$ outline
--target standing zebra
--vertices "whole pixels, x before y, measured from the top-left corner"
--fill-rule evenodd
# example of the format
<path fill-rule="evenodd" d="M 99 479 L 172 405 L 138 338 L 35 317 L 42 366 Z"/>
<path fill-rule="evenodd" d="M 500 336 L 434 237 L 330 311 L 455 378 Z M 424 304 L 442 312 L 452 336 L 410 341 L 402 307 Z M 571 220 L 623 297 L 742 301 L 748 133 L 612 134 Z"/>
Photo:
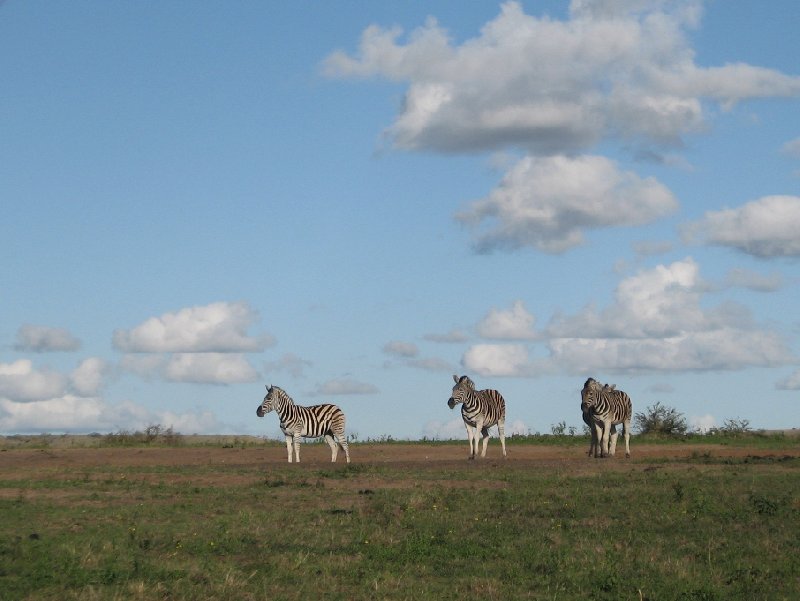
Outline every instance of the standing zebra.
<path fill-rule="evenodd" d="M 630 457 L 629 441 L 630 435 L 630 425 L 632 417 L 632 404 L 629 396 L 624 392 L 608 385 L 602 386 L 595 379 L 588 378 L 581 392 L 582 402 L 581 406 L 585 422 L 593 424 L 593 439 L 594 453 L 596 458 L 599 443 L 601 457 L 614 456 L 615 452 L 617 439 L 616 424 L 622 424 L 625 439 L 626 457 Z"/>
<path fill-rule="evenodd" d="M 581 406 L 583 420 L 590 431 L 591 440 L 588 455 L 589 457 L 596 456 L 600 438 L 602 437 L 602 425 L 598 425 L 594 422 L 590 408 L 582 401 Z M 615 448 L 617 436 L 616 427 L 613 423 L 611 426 L 611 437 Z M 616 385 L 604 384 L 603 390 L 614 390 Z M 600 430 L 599 435 L 597 430 Z"/>
<path fill-rule="evenodd" d="M 280 418 L 280 426 L 285 436 L 288 455 L 288 462 L 292 464 L 292 446 L 294 447 L 295 461 L 300 463 L 300 452 L 299 447 L 301 437 L 310 438 L 324 437 L 331 449 L 332 455 L 332 462 L 336 462 L 339 446 L 345 451 L 347 463 L 351 463 L 345 432 L 345 415 L 338 406 L 331 404 L 324 404 L 306 407 L 295 405 L 293 399 L 284 391 L 276 386 L 269 386 L 263 401 L 256 411 L 257 416 L 261 417 L 274 410 Z"/>
<path fill-rule="evenodd" d="M 447 404 L 452 410 L 458 403 L 462 403 L 461 413 L 467 432 L 470 449 L 469 459 L 474 459 L 478 450 L 479 442 L 479 432 L 482 436 L 483 442 L 481 457 L 485 457 L 489 436 L 488 430 L 494 425 L 498 426 L 503 456 L 506 457 L 505 438 L 505 402 L 501 394 L 495 390 L 486 390 L 476 391 L 474 383 L 465 375 L 460 377 L 453 375 L 455 384 Z"/>

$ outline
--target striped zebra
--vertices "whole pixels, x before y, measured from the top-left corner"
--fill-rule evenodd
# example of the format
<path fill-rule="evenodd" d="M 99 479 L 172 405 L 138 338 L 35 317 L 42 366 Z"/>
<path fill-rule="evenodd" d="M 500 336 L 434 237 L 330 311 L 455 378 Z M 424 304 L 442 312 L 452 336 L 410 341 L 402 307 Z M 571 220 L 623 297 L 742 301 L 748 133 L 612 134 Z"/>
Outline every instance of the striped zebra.
<path fill-rule="evenodd" d="M 285 437 L 289 463 L 292 463 L 292 447 L 294 447 L 295 462 L 300 463 L 300 452 L 299 447 L 301 437 L 310 438 L 324 437 L 332 452 L 332 462 L 336 462 L 339 446 L 344 450 L 347 463 L 350 463 L 349 449 L 345 433 L 345 415 L 338 406 L 331 404 L 324 404 L 306 407 L 295 405 L 294 401 L 287 393 L 277 386 L 269 386 L 263 401 L 256 411 L 257 416 L 261 417 L 274 410 L 279 417 L 280 425 Z"/>
<path fill-rule="evenodd" d="M 474 383 L 466 375 L 459 377 L 455 374 L 453 378 L 455 383 L 447 405 L 452 409 L 458 404 L 462 402 L 461 413 L 467 432 L 470 449 L 469 459 L 474 459 L 477 453 L 479 444 L 479 432 L 482 436 L 483 444 L 481 456 L 485 458 L 489 436 L 488 430 L 494 425 L 498 426 L 503 456 L 506 457 L 505 438 L 505 402 L 501 394 L 495 390 L 486 390 L 476 391 Z"/>
<path fill-rule="evenodd" d="M 598 435 L 598 429 L 600 429 L 600 436 L 602 436 L 602 428 L 595 425 L 591 412 L 587 404 L 583 402 L 581 404 L 582 416 L 583 420 L 590 432 L 591 439 L 588 454 L 589 458 L 597 454 L 599 446 Z M 616 442 L 617 435 L 616 431 L 616 427 L 613 423 L 611 426 L 611 438 Z M 605 384 L 603 388 L 609 390 L 614 390 L 616 385 Z"/>
<path fill-rule="evenodd" d="M 598 457 L 598 445 L 601 457 L 614 456 L 616 448 L 618 434 L 615 427 L 618 423 L 622 425 L 626 449 L 626 457 L 630 457 L 629 439 L 630 435 L 630 425 L 632 417 L 632 404 L 629 396 L 621 390 L 616 390 L 614 385 L 602 385 L 592 378 L 588 378 L 581 392 L 581 407 L 584 420 L 592 431 L 592 442 L 590 448 L 590 454 L 594 448 L 594 456 Z"/>

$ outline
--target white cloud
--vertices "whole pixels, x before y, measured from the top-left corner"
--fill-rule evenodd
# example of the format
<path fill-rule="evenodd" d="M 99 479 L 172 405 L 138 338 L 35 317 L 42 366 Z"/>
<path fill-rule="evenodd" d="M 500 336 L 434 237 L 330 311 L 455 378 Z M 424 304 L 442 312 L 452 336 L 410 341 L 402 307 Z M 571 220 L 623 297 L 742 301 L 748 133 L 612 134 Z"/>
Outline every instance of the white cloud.
<path fill-rule="evenodd" d="M 709 245 L 727 246 L 748 254 L 762 258 L 800 256 L 800 196 L 766 196 L 735 209 L 707 212 L 702 220 L 688 224 L 683 229 L 684 237 L 688 242 L 699 238 Z"/>
<path fill-rule="evenodd" d="M 11 363 L 0 363 L 0 396 L 12 401 L 25 402 L 39 401 L 61 395 L 65 391 L 68 381 L 64 375 L 47 369 L 35 369 L 31 360 L 22 359 Z"/>
<path fill-rule="evenodd" d="M 663 144 L 678 144 L 682 135 L 704 129 L 706 118 L 704 105 L 714 101 L 726 108 L 748 98 L 799 95 L 800 78 L 741 63 L 707 68 L 696 66 L 688 30 L 697 26 L 701 13 L 699 1 L 678 2 L 604 0 L 573 2 L 567 21 L 527 15 L 518 2 L 504 2 L 499 15 L 484 25 L 478 36 L 455 45 L 444 29 L 432 18 L 402 41 L 402 30 L 371 26 L 364 31 L 356 55 L 333 52 L 322 64 L 327 75 L 334 77 L 379 77 L 409 83 L 402 109 L 387 133 L 394 145 L 406 149 L 430 149 L 447 152 L 471 151 L 522 145 L 535 154 L 570 153 L 586 149 L 604 137 L 619 136 Z"/>
<path fill-rule="evenodd" d="M 488 197 L 473 203 L 455 217 L 461 222 L 476 226 L 489 222 L 488 228 L 477 232 L 475 246 L 480 253 L 503 248 L 512 250 L 527 246 L 549 253 L 560 253 L 583 243 L 585 229 L 646 224 L 672 212 L 678 207 L 677 201 L 667 188 L 652 178 L 640 178 L 634 173 L 621 171 L 613 161 L 600 156 L 569 157 L 561 155 L 543 158 L 524 157 L 506 173 L 500 184 Z"/>
<path fill-rule="evenodd" d="M 559 316 L 552 321 L 548 329 L 549 335 L 554 338 L 572 337 L 581 338 L 645 338 L 674 336 L 683 332 L 696 331 L 712 327 L 719 319 L 713 312 L 704 312 L 700 305 L 700 301 L 703 284 L 699 274 L 699 267 L 693 259 L 688 258 L 666 266 L 660 265 L 625 279 L 619 284 L 615 293 L 615 304 L 600 312 L 593 307 L 588 307 L 574 316 Z"/>
<path fill-rule="evenodd" d="M 178 353 L 172 354 L 126 355 L 120 361 L 121 368 L 148 380 L 163 380 L 174 382 L 223 385 L 256 381 L 260 379 L 260 374 L 248 361 L 244 355 L 239 353 Z"/>
<path fill-rule="evenodd" d="M 325 382 L 317 387 L 314 395 L 350 395 L 375 394 L 379 392 L 378 388 L 371 384 L 348 379 L 334 379 Z"/>
<path fill-rule="evenodd" d="M 530 367 L 528 353 L 526 347 L 520 344 L 509 345 L 497 344 L 480 344 L 470 347 L 463 355 L 462 364 L 466 370 L 477 373 L 483 376 L 520 376 L 529 375 Z"/>
<path fill-rule="evenodd" d="M 260 376 L 243 355 L 226 353 L 179 353 L 170 357 L 163 368 L 163 377 L 168 381 L 215 384 L 229 384 L 251 382 L 258 380 Z"/>
<path fill-rule="evenodd" d="M 22 352 L 42 352 L 65 351 L 74 351 L 79 349 L 81 345 L 80 341 L 76 338 L 66 329 L 27 324 L 19 328 L 16 335 L 16 339 L 15 350 Z"/>
<path fill-rule="evenodd" d="M 534 330 L 535 320 L 534 316 L 527 311 L 522 300 L 516 300 L 510 310 L 500 310 L 492 308 L 486 317 L 477 325 L 477 332 L 481 337 L 493 339 L 533 339 L 536 335 Z"/>
<path fill-rule="evenodd" d="M 726 303 L 709 307 L 704 304 L 704 295 L 710 288 L 700 277 L 699 268 L 693 259 L 687 258 L 668 265 L 659 265 L 623 279 L 616 288 L 613 304 L 600 310 L 592 305 L 573 315 L 557 315 L 536 338 L 546 342 L 547 357 L 531 358 L 528 352 L 536 346 L 523 344 L 481 344 L 470 347 L 462 358 L 462 365 L 469 370 L 487 376 L 529 377 L 539 373 L 650 372 L 733 370 L 754 366 L 771 367 L 795 362 L 782 333 L 757 326 L 747 309 L 734 303 Z"/>
<path fill-rule="evenodd" d="M 691 416 L 688 421 L 691 430 L 702 433 L 706 433 L 717 426 L 717 422 L 713 415 L 708 414 L 703 416 Z"/>
<path fill-rule="evenodd" d="M 660 338 L 629 339 L 587 338 L 564 338 L 551 340 L 549 344 L 553 361 L 563 369 L 575 373 L 588 373 L 594 371 L 688 371 L 733 370 L 753 366 L 767 367 L 784 364 L 793 360 L 780 335 L 774 332 L 755 330 L 743 330 L 727 327 L 715 330 L 695 332 Z"/>
<path fill-rule="evenodd" d="M 0 431 L 10 433 L 68 432 L 75 433 L 130 431 L 141 430 L 152 424 L 160 424 L 165 427 L 172 427 L 178 433 L 219 433 L 227 430 L 210 411 L 194 411 L 182 414 L 152 411 L 129 401 L 113 405 L 97 397 L 81 397 L 68 394 L 57 398 L 24 403 L 0 398 Z"/>
<path fill-rule="evenodd" d="M 551 360 L 562 368 L 579 373 L 601 370 L 632 371 L 638 370 L 657 371 L 741 369 L 750 366 L 775 366 L 791 361 L 791 355 L 780 333 L 755 328 L 746 309 L 730 304 L 708 309 L 701 304 L 704 287 L 697 264 L 690 258 L 666 266 L 660 265 L 623 280 L 616 290 L 614 304 L 602 311 L 589 307 L 577 315 L 555 318 L 548 329 Z"/>
<path fill-rule="evenodd" d="M 109 373 L 110 369 L 107 363 L 103 360 L 99 358 L 89 358 L 82 361 L 78 367 L 73 371 L 70 377 L 72 389 L 77 392 L 80 396 L 87 397 L 93 396 L 97 394 L 103 386 L 105 377 Z"/>
<path fill-rule="evenodd" d="M 173 313 L 166 313 L 159 317 L 152 317 L 131 330 L 115 330 L 113 338 L 114 346 L 121 351 L 149 353 L 172 352 L 186 353 L 195 352 L 243 352 L 260 351 L 273 342 L 268 336 L 251 337 L 246 331 L 258 320 L 257 312 L 244 302 L 218 302 L 203 306 L 185 308 Z"/>
<path fill-rule="evenodd" d="M 419 350 L 415 344 L 401 341 L 392 341 L 385 344 L 383 348 L 384 353 L 397 357 L 406 358 L 410 358 L 418 356 Z"/>
<path fill-rule="evenodd" d="M 459 410 L 454 412 L 459 415 L 445 422 L 438 420 L 432 420 L 427 422 L 423 428 L 423 437 L 435 440 L 457 440 L 466 437 L 466 432 L 465 427 Z M 442 403 L 443 407 L 446 404 Z"/>

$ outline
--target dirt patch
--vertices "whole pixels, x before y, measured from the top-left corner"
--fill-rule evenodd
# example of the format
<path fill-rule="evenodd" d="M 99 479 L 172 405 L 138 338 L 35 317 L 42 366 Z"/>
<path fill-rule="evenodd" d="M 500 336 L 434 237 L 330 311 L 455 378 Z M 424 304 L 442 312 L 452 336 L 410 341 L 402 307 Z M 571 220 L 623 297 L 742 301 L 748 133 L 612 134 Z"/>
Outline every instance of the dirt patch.
<path fill-rule="evenodd" d="M 738 447 L 706 444 L 638 445 L 632 448 L 632 459 L 626 460 L 622 454 L 606 459 L 591 459 L 585 456 L 585 448 L 535 445 L 509 446 L 507 459 L 502 458 L 499 447 L 491 447 L 485 459 L 467 460 L 467 444 L 365 444 L 351 445 L 352 466 L 364 465 L 443 469 L 454 468 L 463 469 L 466 464 L 478 469 L 500 465 L 523 468 L 550 467 L 604 469 L 629 469 L 645 460 L 661 459 L 673 461 L 701 456 L 708 459 L 731 458 L 799 457 L 800 448 L 789 446 L 778 451 L 757 449 L 747 446 Z M 71 479 L 82 472 L 125 470 L 133 467 L 160 468 L 223 467 L 258 470 L 287 465 L 285 449 L 277 446 L 259 448 L 221 448 L 217 447 L 50 449 L 17 449 L 0 452 L 0 480 L 36 479 L 38 474 L 49 479 L 58 474 Z M 328 468 L 335 469 L 345 466 L 342 456 L 334 466 L 330 461 L 330 451 L 325 444 L 305 444 L 301 451 L 301 464 L 290 467 L 297 470 Z M 224 477 L 225 470 L 213 470 Z M 170 477 L 174 476 L 174 469 L 169 469 Z M 195 480 L 190 474 L 186 479 Z"/>

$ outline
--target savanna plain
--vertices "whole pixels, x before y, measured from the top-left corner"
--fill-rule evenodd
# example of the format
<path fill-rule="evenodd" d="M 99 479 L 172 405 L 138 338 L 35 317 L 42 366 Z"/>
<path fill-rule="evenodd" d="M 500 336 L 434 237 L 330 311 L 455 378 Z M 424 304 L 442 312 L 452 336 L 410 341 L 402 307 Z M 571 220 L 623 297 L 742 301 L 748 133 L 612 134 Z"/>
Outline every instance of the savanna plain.
<path fill-rule="evenodd" d="M 0 600 L 69 599 L 94 600 L 431 599 L 800 600 L 800 437 L 788 434 L 682 437 L 676 440 L 633 436 L 630 458 L 588 459 L 588 437 L 543 435 L 510 438 L 506 460 L 494 438 L 484 460 L 467 461 L 467 441 L 423 442 L 374 441 L 351 444 L 352 464 L 331 464 L 327 444 L 303 444 L 300 464 L 288 464 L 283 443 L 248 437 L 187 437 L 172 434 L 150 437 L 0 437 Z"/>

